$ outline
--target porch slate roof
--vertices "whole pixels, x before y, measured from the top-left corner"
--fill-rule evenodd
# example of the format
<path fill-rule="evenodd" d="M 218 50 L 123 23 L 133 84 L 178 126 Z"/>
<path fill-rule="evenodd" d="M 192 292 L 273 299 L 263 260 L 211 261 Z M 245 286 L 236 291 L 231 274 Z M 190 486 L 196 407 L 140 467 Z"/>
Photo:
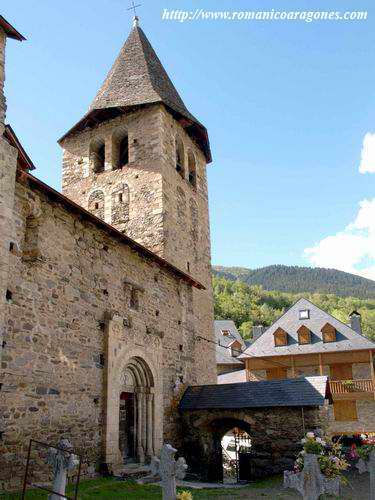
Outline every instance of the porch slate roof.
<path fill-rule="evenodd" d="M 236 409 L 278 407 L 296 407 L 323 406 L 325 399 L 330 398 L 328 377 L 323 376 L 266 381 L 247 382 L 227 384 L 192 386 L 187 388 L 181 400 L 179 407 L 180 411 L 187 411 L 217 409 Z"/>

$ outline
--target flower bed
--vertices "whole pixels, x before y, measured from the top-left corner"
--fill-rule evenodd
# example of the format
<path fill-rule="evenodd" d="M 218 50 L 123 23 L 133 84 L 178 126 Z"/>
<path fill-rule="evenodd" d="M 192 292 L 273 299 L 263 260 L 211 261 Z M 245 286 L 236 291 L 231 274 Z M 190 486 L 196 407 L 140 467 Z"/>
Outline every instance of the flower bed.
<path fill-rule="evenodd" d="M 299 454 L 296 460 L 294 469 L 296 473 L 303 470 L 305 454 L 312 454 L 317 455 L 317 459 L 321 472 L 325 477 L 330 479 L 338 477 L 343 481 L 342 472 L 346 470 L 349 466 L 349 465 L 342 451 L 342 445 L 338 442 L 328 442 L 311 432 L 309 432 L 301 442 L 303 445 L 303 449 Z"/>

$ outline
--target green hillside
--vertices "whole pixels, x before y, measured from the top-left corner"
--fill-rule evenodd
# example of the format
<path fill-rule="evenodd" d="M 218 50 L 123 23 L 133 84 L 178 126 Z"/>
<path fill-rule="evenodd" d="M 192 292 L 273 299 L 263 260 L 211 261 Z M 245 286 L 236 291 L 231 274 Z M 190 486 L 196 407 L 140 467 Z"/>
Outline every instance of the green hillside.
<path fill-rule="evenodd" d="M 213 273 L 215 276 L 222 277 L 232 281 L 238 280 L 250 285 L 261 285 L 264 290 L 276 290 L 281 292 L 296 293 L 308 292 L 311 293 L 324 293 L 333 294 L 344 297 L 375 298 L 375 281 L 371 280 L 355 275 L 333 269 L 313 268 L 279 265 L 273 265 L 253 270 L 239 267 L 231 267 L 213 266 Z"/>
<path fill-rule="evenodd" d="M 213 285 L 215 304 L 215 319 L 232 319 L 236 324 L 244 338 L 251 338 L 252 325 L 260 325 L 269 326 L 287 309 L 297 301 L 302 296 L 308 299 L 321 308 L 345 323 L 348 321 L 348 315 L 354 310 L 361 312 L 363 333 L 375 341 L 375 299 L 365 299 L 350 297 L 344 297 L 332 294 L 303 292 L 295 294 L 276 291 L 268 291 L 257 285 L 249 285 L 239 280 L 235 281 L 226 279 L 222 277 L 213 276 Z"/>

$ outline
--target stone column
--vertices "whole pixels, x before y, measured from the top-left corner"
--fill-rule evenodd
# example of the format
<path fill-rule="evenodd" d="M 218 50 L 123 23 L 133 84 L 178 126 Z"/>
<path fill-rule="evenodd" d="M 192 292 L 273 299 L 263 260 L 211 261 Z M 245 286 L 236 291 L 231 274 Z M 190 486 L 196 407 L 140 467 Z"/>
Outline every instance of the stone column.
<path fill-rule="evenodd" d="M 147 435 L 146 452 L 147 456 L 151 458 L 154 454 L 153 443 L 153 394 L 148 394 L 147 397 L 147 424 L 146 435 Z"/>
<path fill-rule="evenodd" d="M 116 359 L 117 347 L 123 331 L 123 321 L 121 317 L 114 315 L 111 317 L 107 318 L 106 329 L 105 376 L 105 406 L 104 413 L 105 421 L 103 437 L 103 453 L 105 463 L 115 465 L 122 464 L 123 460 L 119 447 L 119 387 L 118 374 L 114 368 Z"/>
<path fill-rule="evenodd" d="M 143 436 L 142 437 L 143 425 L 143 402 L 142 393 L 137 393 L 137 416 L 138 414 L 137 423 L 137 451 L 138 459 L 140 463 L 144 463 L 144 452 L 142 444 Z"/>
<path fill-rule="evenodd" d="M 144 451 L 145 455 L 147 452 L 146 453 L 147 433 L 147 399 L 146 401 L 147 395 L 144 393 L 141 394 L 142 414 L 143 415 L 142 422 L 142 447 Z"/>

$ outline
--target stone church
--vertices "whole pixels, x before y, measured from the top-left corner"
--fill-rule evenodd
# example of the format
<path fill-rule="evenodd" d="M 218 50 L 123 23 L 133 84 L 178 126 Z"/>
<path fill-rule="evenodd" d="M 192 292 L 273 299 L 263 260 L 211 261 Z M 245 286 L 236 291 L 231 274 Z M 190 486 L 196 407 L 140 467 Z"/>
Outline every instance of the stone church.
<path fill-rule="evenodd" d="M 25 458 L 30 438 L 54 444 L 61 435 L 68 436 L 77 451 L 84 453 L 88 463 L 116 465 L 127 460 L 143 462 L 158 452 L 165 439 L 178 447 L 181 441 L 180 419 L 177 407 L 182 390 L 188 385 L 216 383 L 216 372 L 210 263 L 210 241 L 206 165 L 212 161 L 207 130 L 187 109 L 136 19 L 130 34 L 86 114 L 58 141 L 63 149 L 63 191 L 59 193 L 31 174 L 34 166 L 11 127 L 5 124 L 5 44 L 25 38 L 0 15 L 0 333 L 1 337 L 0 410 L 0 485 L 15 485 L 24 472 Z"/>

